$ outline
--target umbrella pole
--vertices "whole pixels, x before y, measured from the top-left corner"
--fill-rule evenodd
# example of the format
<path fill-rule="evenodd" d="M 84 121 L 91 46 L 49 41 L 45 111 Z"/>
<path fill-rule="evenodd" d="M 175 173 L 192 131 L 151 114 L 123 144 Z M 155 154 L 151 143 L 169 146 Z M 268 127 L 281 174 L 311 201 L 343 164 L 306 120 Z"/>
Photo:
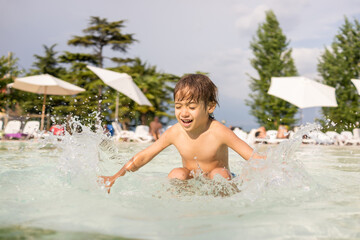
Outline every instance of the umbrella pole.
<path fill-rule="evenodd" d="M 43 131 L 44 127 L 44 121 L 45 111 L 46 97 L 46 93 L 44 93 L 43 101 L 42 112 L 41 121 L 41 125 L 40 130 Z"/>
<path fill-rule="evenodd" d="M 117 92 L 116 101 L 115 116 L 115 122 L 118 122 L 118 114 L 119 100 L 119 92 Z"/>

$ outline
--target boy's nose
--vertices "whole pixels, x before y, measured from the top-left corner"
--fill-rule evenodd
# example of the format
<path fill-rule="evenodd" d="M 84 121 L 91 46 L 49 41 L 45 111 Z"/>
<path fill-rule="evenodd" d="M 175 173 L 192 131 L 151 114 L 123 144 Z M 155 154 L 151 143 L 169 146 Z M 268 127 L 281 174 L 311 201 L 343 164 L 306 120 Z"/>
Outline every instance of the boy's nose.
<path fill-rule="evenodd" d="M 181 111 L 180 116 L 182 117 L 186 117 L 190 114 L 189 113 L 186 108 L 183 108 Z"/>

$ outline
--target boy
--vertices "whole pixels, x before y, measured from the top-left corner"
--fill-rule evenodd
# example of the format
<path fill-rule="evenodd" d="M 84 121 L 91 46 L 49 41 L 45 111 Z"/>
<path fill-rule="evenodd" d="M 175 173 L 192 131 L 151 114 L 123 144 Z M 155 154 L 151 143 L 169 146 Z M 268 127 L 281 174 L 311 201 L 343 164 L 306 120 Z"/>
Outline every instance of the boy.
<path fill-rule="evenodd" d="M 161 137 L 150 146 L 144 150 L 138 153 L 128 162 L 115 175 L 108 177 L 104 176 L 100 177 L 104 180 L 109 193 L 111 187 L 117 178 L 124 175 L 128 171 L 136 171 L 150 161 L 165 148 L 172 144 L 176 147 L 182 158 L 182 167 L 173 169 L 169 174 L 167 178 L 174 179 L 186 180 L 193 177 L 199 170 L 205 177 L 213 179 L 216 173 L 229 180 L 232 178 L 228 162 L 228 147 L 230 147 L 245 159 L 249 160 L 253 153 L 253 149 L 247 144 L 236 136 L 232 131 L 212 117 L 215 108 L 218 103 L 217 98 L 217 88 L 207 76 L 199 74 L 191 74 L 185 76 L 179 80 L 174 89 L 175 115 L 178 122 L 162 134 Z"/>

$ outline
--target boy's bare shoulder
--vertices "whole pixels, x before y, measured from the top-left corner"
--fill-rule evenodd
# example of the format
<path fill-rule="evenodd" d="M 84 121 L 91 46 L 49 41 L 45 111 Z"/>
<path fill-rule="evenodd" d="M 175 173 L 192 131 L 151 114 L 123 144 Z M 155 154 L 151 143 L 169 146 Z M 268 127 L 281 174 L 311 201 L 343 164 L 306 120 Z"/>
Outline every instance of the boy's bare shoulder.
<path fill-rule="evenodd" d="M 211 124 L 211 128 L 215 129 L 216 130 L 231 130 L 228 128 L 223 124 L 216 120 L 213 120 Z"/>
<path fill-rule="evenodd" d="M 167 131 L 174 132 L 180 131 L 179 130 L 181 127 L 179 123 L 177 123 L 173 125 L 167 129 Z"/>
<path fill-rule="evenodd" d="M 171 138 L 178 135 L 176 134 L 179 134 L 180 130 L 181 127 L 179 123 L 177 123 L 167 129 L 164 134 L 167 134 L 165 135 L 169 138 Z"/>
<path fill-rule="evenodd" d="M 211 129 L 212 133 L 218 137 L 221 137 L 232 133 L 232 131 L 227 127 L 223 124 L 216 120 L 212 120 L 214 121 L 211 124 Z"/>

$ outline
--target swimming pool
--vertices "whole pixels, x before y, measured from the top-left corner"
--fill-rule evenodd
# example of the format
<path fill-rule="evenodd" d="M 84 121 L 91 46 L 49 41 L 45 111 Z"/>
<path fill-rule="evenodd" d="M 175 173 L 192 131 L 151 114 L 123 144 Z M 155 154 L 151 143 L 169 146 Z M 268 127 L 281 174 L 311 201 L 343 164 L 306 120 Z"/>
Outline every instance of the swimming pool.
<path fill-rule="evenodd" d="M 147 165 L 138 171 L 117 180 L 110 195 L 96 183 L 96 176 L 100 174 L 114 174 L 133 154 L 146 147 L 148 144 L 124 143 L 114 143 L 102 134 L 84 130 L 81 134 L 68 135 L 60 141 L 52 139 L 22 142 L 16 141 L 0 142 L 0 238 L 29 236 L 38 239 L 114 239 L 118 238 L 155 239 L 330 239 L 360 239 L 360 147 L 344 146 L 301 145 L 296 142 L 286 142 L 276 146 L 261 145 L 257 147 L 258 151 L 267 151 L 269 158 L 267 162 L 246 162 L 230 150 L 230 169 L 238 176 L 230 182 L 219 179 L 209 181 L 201 177 L 190 180 L 187 184 L 167 181 L 167 174 L 175 167 L 179 167 L 181 163 L 180 157 L 174 147 L 167 148 Z"/>

